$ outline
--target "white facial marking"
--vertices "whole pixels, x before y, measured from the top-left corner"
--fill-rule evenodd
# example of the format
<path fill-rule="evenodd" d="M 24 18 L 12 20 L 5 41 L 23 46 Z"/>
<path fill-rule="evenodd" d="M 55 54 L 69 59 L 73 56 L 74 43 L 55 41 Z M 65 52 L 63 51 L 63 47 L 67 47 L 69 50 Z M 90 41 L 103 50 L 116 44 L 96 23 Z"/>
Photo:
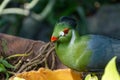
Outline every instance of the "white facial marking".
<path fill-rule="evenodd" d="M 65 35 L 63 31 L 62 30 L 59 34 L 60 36 L 64 36 Z"/>

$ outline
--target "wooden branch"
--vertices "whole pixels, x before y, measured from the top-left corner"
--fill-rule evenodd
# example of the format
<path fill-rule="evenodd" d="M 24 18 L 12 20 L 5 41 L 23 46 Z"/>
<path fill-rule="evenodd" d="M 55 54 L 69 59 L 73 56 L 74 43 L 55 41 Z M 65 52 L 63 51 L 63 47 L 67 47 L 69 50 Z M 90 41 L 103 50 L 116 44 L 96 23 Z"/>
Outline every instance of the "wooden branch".
<path fill-rule="evenodd" d="M 5 34 L 0 33 L 0 53 L 3 53 L 3 48 L 6 47 L 7 47 L 7 51 L 4 51 L 6 56 L 9 56 L 15 54 L 23 54 L 24 53 L 32 47 L 32 51 L 35 53 L 40 49 L 42 45 L 47 44 L 45 42 L 41 41 L 36 41 L 28 39 L 26 39 L 18 37 Z M 3 47 L 3 44 L 6 44 L 6 46 L 4 45 Z"/>
<path fill-rule="evenodd" d="M 18 65 L 18 70 L 16 69 L 18 71 L 20 69 L 19 73 L 20 72 L 25 71 L 21 69 L 19 68 L 24 65 L 25 65 L 26 67 L 23 68 L 26 68 L 25 70 L 27 70 L 26 66 L 27 67 L 27 65 L 35 62 L 36 63 L 32 65 L 36 65 L 41 64 L 43 65 L 43 62 L 44 64 L 47 59 L 48 65 L 52 67 L 52 69 L 65 68 L 67 68 L 63 65 L 62 65 L 58 58 L 56 57 L 55 52 L 53 48 L 55 46 L 51 45 L 50 41 L 49 43 L 46 43 L 42 41 L 38 41 L 22 38 L 18 37 L 5 34 L 0 33 L 0 56 L 2 56 L 6 58 L 12 55 L 19 54 L 24 54 L 22 55 L 26 54 L 30 56 L 25 56 L 21 57 L 20 55 L 20 57 L 16 57 L 12 59 L 8 59 L 10 63 L 15 64 L 17 67 Z M 42 67 L 45 67 L 45 63 L 44 66 Z M 28 67 L 30 68 L 33 66 L 29 67 L 31 66 Z M 25 63 L 22 63 L 23 62 Z"/>

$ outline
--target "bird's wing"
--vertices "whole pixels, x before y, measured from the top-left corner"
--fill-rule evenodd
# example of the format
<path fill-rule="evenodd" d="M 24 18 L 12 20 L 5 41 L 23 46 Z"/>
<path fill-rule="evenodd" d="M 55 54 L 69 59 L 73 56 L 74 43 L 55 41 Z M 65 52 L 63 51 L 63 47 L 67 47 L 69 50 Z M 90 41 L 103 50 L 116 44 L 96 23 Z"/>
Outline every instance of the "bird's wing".
<path fill-rule="evenodd" d="M 93 68 L 98 69 L 96 68 L 101 69 L 105 67 L 105 66 L 112 57 L 117 56 L 118 56 L 118 61 L 116 62 L 120 61 L 120 40 L 113 39 L 105 36 L 97 35 L 91 35 L 91 38 L 89 42 L 88 47 L 91 49 L 92 53 L 91 59 L 89 64 L 88 65 L 89 68 L 91 68 L 95 69 Z"/>

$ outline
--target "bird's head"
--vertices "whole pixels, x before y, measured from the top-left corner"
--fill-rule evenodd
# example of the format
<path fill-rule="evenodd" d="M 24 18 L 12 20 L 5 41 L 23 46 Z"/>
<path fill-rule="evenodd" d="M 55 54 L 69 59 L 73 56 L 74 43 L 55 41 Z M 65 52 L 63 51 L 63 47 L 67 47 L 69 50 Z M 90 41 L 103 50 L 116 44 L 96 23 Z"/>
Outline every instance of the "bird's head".
<path fill-rule="evenodd" d="M 77 24 L 75 19 L 68 17 L 61 17 L 59 21 L 55 26 L 51 39 L 52 42 L 57 42 L 55 41 L 64 42 L 69 41 L 72 35 L 72 30 L 75 29 Z"/>

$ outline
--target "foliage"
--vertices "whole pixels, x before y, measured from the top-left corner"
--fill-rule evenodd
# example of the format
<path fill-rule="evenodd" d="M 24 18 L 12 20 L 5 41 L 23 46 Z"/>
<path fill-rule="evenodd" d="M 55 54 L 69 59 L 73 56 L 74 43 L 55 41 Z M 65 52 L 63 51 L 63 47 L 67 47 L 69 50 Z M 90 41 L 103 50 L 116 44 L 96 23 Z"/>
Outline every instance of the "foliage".
<path fill-rule="evenodd" d="M 11 64 L 7 62 L 8 61 L 2 58 L 4 57 L 1 57 L 0 60 L 0 73 L 4 73 L 6 75 L 6 79 L 10 78 L 9 77 L 9 72 L 10 74 L 9 69 L 14 69 L 15 67 L 11 65 Z"/>

